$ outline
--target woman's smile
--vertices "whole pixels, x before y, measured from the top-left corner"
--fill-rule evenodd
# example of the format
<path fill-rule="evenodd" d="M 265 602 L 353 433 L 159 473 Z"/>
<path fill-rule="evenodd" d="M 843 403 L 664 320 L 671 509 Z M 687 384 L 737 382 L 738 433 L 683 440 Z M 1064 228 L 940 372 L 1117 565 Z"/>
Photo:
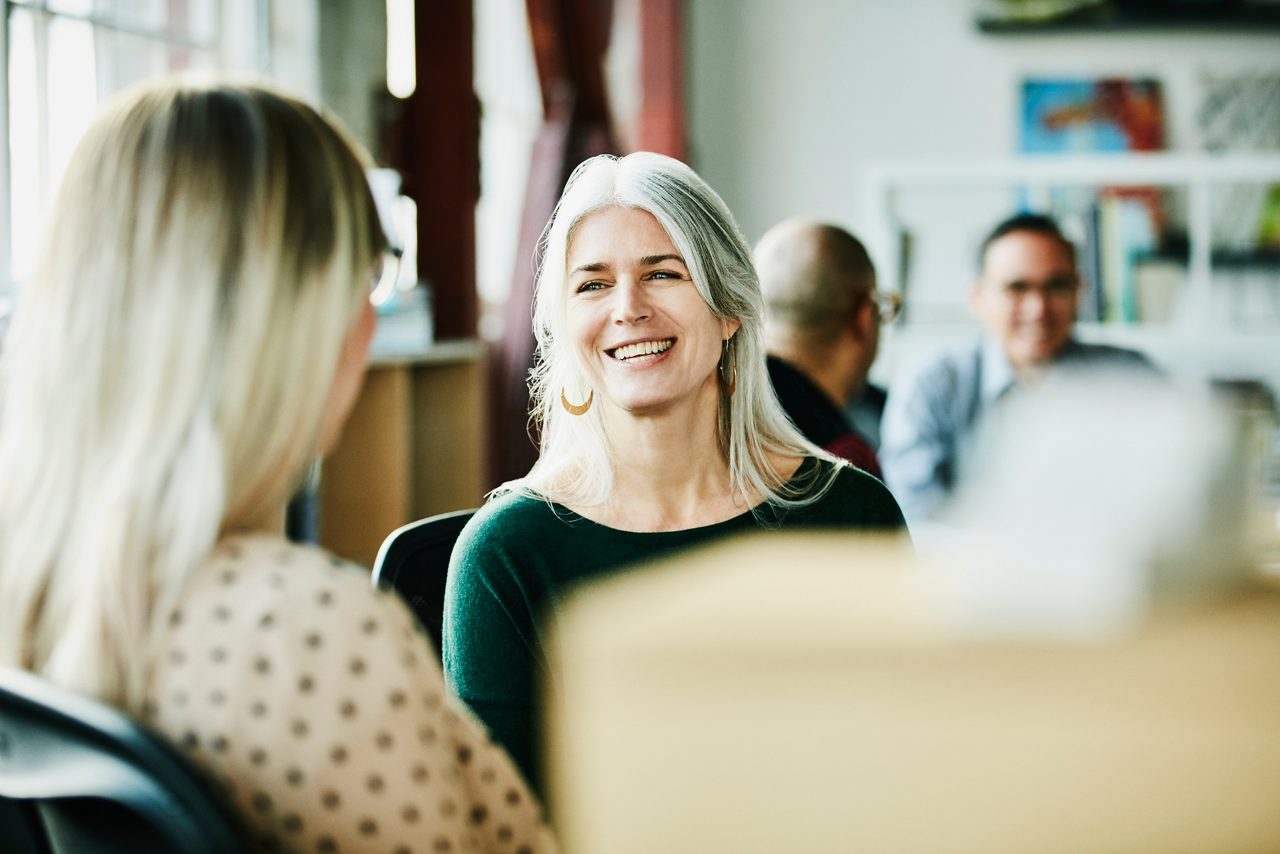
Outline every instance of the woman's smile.
<path fill-rule="evenodd" d="M 605 351 L 607 355 L 617 361 L 633 365 L 642 365 L 651 364 L 659 360 L 667 354 L 676 342 L 676 338 L 664 338 L 628 343 Z"/>

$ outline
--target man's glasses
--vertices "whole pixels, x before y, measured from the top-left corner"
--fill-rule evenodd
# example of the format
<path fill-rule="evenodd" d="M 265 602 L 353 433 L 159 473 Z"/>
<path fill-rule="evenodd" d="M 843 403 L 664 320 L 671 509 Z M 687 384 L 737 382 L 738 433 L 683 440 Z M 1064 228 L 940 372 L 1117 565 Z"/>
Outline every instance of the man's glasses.
<path fill-rule="evenodd" d="M 400 278 L 403 250 L 392 246 L 384 251 L 372 276 L 370 300 L 374 306 L 380 306 L 387 302 L 393 295 Z"/>
<path fill-rule="evenodd" d="M 894 292 L 873 292 L 870 297 L 876 308 L 880 324 L 890 324 L 900 315 L 902 307 L 902 298 L 900 293 Z"/>
<path fill-rule="evenodd" d="M 1003 287 L 1004 294 L 1011 300 L 1019 301 L 1035 293 L 1041 294 L 1042 298 L 1063 301 L 1074 298 L 1077 294 L 1079 289 L 1079 279 L 1075 274 L 1065 275 L 1052 276 L 1040 282 L 1031 281 L 1020 279 L 1007 283 Z"/>

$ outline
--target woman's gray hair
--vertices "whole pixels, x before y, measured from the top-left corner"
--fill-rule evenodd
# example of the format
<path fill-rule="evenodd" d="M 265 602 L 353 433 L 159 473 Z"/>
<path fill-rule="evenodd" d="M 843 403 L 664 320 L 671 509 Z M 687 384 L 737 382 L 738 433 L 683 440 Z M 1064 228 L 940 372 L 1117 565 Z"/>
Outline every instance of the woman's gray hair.
<path fill-rule="evenodd" d="M 730 342 L 720 368 L 737 377 L 735 394 L 721 392 L 718 431 L 720 446 L 728 461 L 734 494 L 742 496 L 759 495 L 780 504 L 809 503 L 825 490 L 808 483 L 795 492 L 810 491 L 804 500 L 792 495 L 768 458 L 772 454 L 817 456 L 833 459 L 804 439 L 788 419 L 777 400 L 767 372 L 763 327 L 764 304 L 750 251 L 727 205 L 691 168 L 679 161 L 656 153 L 638 152 L 620 158 L 605 154 L 584 161 L 573 171 L 541 239 L 533 314 L 538 359 L 530 380 L 533 416 L 541 430 L 540 458 L 526 477 L 503 485 L 500 490 L 516 489 L 559 503 L 593 506 L 604 504 L 612 491 L 613 473 L 610 448 L 597 405 L 582 416 L 571 416 L 560 408 L 561 391 L 578 403 L 590 393 L 567 329 L 567 258 L 569 242 L 581 220 L 595 211 L 614 206 L 645 210 L 661 224 L 685 262 L 698 293 L 715 316 L 741 322 Z"/>
<path fill-rule="evenodd" d="M 75 150 L 55 202 L 37 270 L 22 292 L 0 361 L 0 664 L 29 669 L 67 687 L 137 711 L 162 623 L 188 579 L 223 533 L 264 529 L 274 521 L 317 448 L 320 426 L 343 342 L 368 295 L 370 277 L 385 242 L 360 155 L 341 131 L 300 101 L 259 86 L 191 82 L 151 85 L 120 96 L 93 124 Z"/>

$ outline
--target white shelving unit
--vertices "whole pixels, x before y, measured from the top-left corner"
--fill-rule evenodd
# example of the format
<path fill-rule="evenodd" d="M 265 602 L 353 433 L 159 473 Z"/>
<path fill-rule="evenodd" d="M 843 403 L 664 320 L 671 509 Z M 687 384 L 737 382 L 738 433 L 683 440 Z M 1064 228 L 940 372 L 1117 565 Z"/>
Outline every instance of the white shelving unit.
<path fill-rule="evenodd" d="M 1119 153 L 1100 155 L 1046 155 L 987 160 L 889 160 L 868 164 L 860 173 L 864 212 L 864 231 L 886 289 L 902 289 L 903 279 L 898 247 L 902 228 L 898 205 L 902 193 L 926 191 L 985 191 L 1023 188 L 1034 198 L 1045 198 L 1054 187 L 1163 187 L 1185 192 L 1189 254 L 1184 298 L 1193 306 L 1209 306 L 1213 276 L 1211 195 L 1215 187 L 1232 184 L 1280 184 L 1280 154 L 1238 154 Z M 1132 344 L 1143 348 L 1176 371 L 1205 376 L 1251 372 L 1280 392 L 1280 328 L 1245 333 L 1206 325 L 1157 328 L 1118 324 L 1087 324 L 1079 329 L 1082 338 Z M 972 333 L 972 327 L 961 324 L 909 324 L 890 333 L 886 363 L 878 372 L 882 381 L 914 350 Z"/>
<path fill-rule="evenodd" d="M 1023 186 L 1033 193 L 1044 193 L 1055 186 L 1156 186 L 1185 189 L 1187 194 L 1189 247 L 1188 286 L 1193 295 L 1207 296 L 1212 274 L 1210 196 L 1213 186 L 1231 183 L 1280 183 L 1280 155 L 1196 155 L 1151 153 L 1078 156 L 1050 155 L 999 160 L 911 161 L 889 161 L 870 165 L 863 176 L 869 215 L 866 219 L 879 234 L 871 239 L 878 248 L 883 282 L 898 283 L 900 279 L 896 249 L 895 195 L 904 190 L 996 189 Z"/>

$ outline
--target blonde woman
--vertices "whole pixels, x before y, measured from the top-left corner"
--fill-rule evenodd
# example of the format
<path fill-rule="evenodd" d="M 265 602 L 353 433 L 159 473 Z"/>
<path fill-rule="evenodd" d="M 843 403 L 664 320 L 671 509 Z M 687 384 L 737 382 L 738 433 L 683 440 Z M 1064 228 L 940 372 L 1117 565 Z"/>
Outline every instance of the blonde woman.
<path fill-rule="evenodd" d="M 538 777 L 536 685 L 546 671 L 542 631 L 561 594 L 575 583 L 723 536 L 764 528 L 902 529 L 902 514 L 882 483 L 808 443 L 787 418 L 772 390 L 766 368 L 760 287 L 747 246 L 723 200 L 684 163 L 649 152 L 622 157 L 601 156 L 582 163 L 571 177 L 547 228 L 535 296 L 534 322 L 539 356 L 532 389 L 542 432 L 540 458 L 525 478 L 507 485 L 468 523 L 455 550 L 446 595 L 443 658 L 450 683 L 533 779 Z"/>
<path fill-rule="evenodd" d="M 368 575 L 314 548 L 292 545 L 281 536 L 285 503 L 310 459 L 333 446 L 360 385 L 374 320 L 367 296 L 385 244 L 359 155 L 341 133 L 300 101 L 251 85 L 165 83 L 125 95 L 106 110 L 82 140 L 63 179 L 37 273 L 24 289 L 4 346 L 0 390 L 0 660 L 138 715 L 186 749 L 230 794 L 263 847 L 313 851 L 535 851 L 547 847 L 546 831 L 520 777 L 464 710 L 454 709 L 429 646 L 400 601 L 369 589 Z"/>

